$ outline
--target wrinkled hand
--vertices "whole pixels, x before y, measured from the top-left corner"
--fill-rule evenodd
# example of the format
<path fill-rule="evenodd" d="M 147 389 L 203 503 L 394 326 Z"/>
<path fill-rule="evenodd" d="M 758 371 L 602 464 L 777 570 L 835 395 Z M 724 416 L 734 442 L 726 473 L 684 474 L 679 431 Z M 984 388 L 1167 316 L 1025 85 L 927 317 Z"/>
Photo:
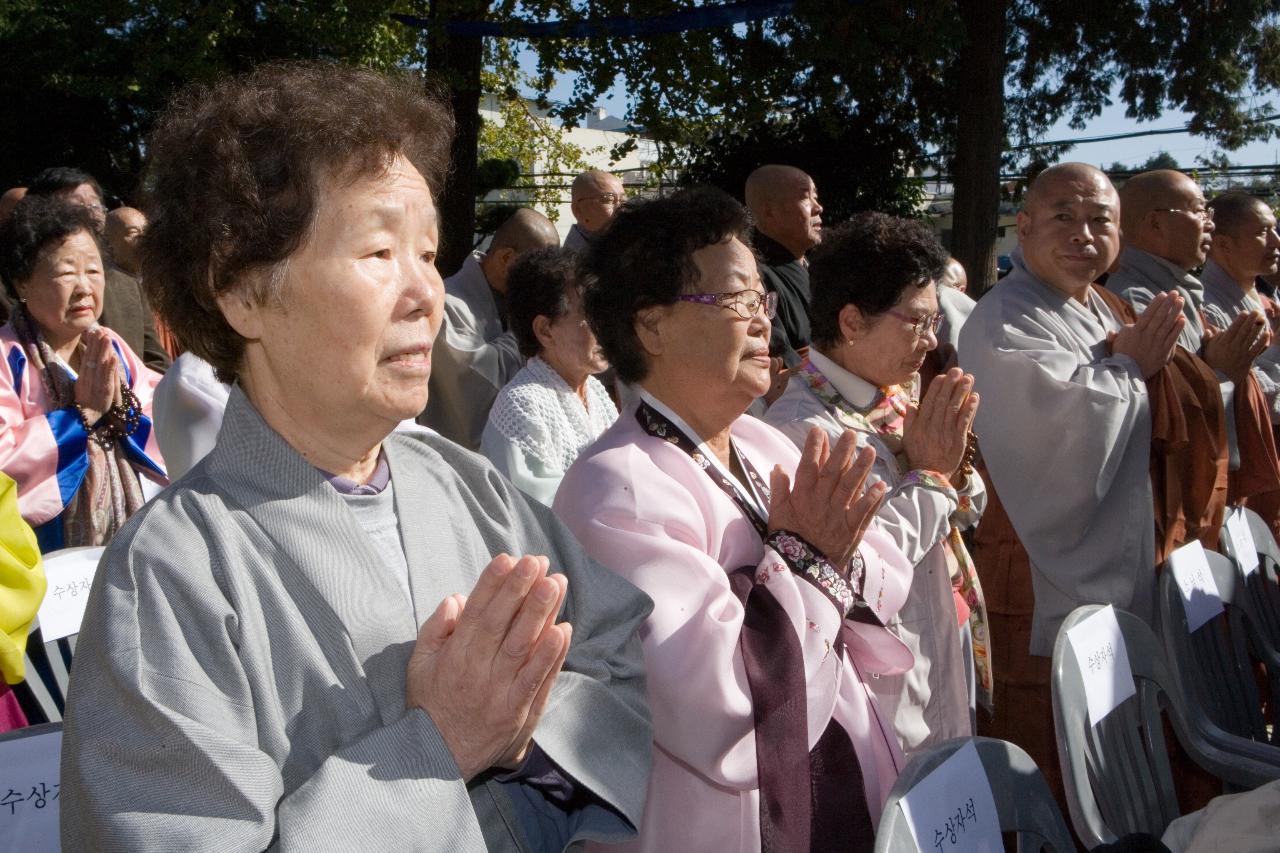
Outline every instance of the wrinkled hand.
<path fill-rule="evenodd" d="M 92 425 L 96 423 L 114 402 L 119 402 L 121 396 L 118 360 L 107 331 L 99 326 L 85 332 L 82 337 L 84 350 L 81 356 L 80 368 L 75 385 L 75 402 L 84 412 L 86 420 Z"/>
<path fill-rule="evenodd" d="M 911 468 L 931 470 L 953 477 L 962 463 L 968 435 L 979 404 L 979 395 L 972 392 L 974 378 L 958 368 L 952 368 L 932 380 L 919 406 L 909 408 L 905 417 L 903 443 Z"/>
<path fill-rule="evenodd" d="M 1219 330 L 1213 327 L 1207 327 L 1204 358 L 1209 365 L 1225 374 L 1236 384 L 1243 383 L 1256 358 L 1271 344 L 1272 335 L 1263 317 L 1253 312 L 1247 312 L 1236 316 L 1227 330 Z"/>
<path fill-rule="evenodd" d="M 1160 371 L 1172 358 L 1180 333 L 1186 322 L 1186 318 L 1182 311 L 1184 301 L 1179 293 L 1162 293 L 1157 295 L 1134 323 L 1124 325 L 1118 333 L 1112 333 L 1108 339 L 1112 353 L 1129 355 L 1138 364 L 1140 372 L 1144 379 L 1149 379 Z"/>
<path fill-rule="evenodd" d="M 834 448 L 830 448 L 827 435 L 815 426 L 809 432 L 795 475 L 794 487 L 779 465 L 771 471 L 770 531 L 788 530 L 801 536 L 819 550 L 842 575 L 846 573 L 850 562 L 887 489 L 881 482 L 864 491 L 863 486 L 875 460 L 875 453 L 869 446 L 857 451 L 856 433 L 846 430 Z"/>
<path fill-rule="evenodd" d="M 547 575 L 548 559 L 541 556 L 524 556 L 518 560 L 501 553 L 485 568 L 469 597 L 454 595 L 445 599 L 421 628 L 406 674 L 406 708 L 422 708 L 431 717 L 466 781 L 493 766 L 514 768 L 523 760 L 569 648 L 573 630 L 568 623 L 554 623 L 568 587 L 564 574 Z"/>

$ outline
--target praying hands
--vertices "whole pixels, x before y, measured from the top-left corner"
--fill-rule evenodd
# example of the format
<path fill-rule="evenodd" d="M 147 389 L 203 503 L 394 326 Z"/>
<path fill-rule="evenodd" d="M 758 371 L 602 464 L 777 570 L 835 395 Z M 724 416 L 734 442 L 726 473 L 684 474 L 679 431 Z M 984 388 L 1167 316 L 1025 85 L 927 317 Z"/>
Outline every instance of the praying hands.
<path fill-rule="evenodd" d="M 905 416 L 903 443 L 911 468 L 940 472 L 945 475 L 955 484 L 959 483 L 969 433 L 979 405 L 979 394 L 972 392 L 974 378 L 957 367 L 934 377 L 918 407 L 909 407 Z"/>
<path fill-rule="evenodd" d="M 469 597 L 458 594 L 447 597 L 422 626 L 406 672 L 406 706 L 427 711 L 454 758 L 465 781 L 492 767 L 516 768 L 523 761 L 571 643 L 572 629 L 568 623 L 554 623 L 567 590 L 567 580 L 563 574 L 547 575 L 548 559 L 542 556 L 513 557 L 501 553 L 485 568 Z"/>
<path fill-rule="evenodd" d="M 887 490 L 881 482 L 864 490 L 863 486 L 875 460 L 875 451 L 865 446 L 858 450 L 856 433 L 847 430 L 832 449 L 826 434 L 815 426 L 809 433 L 795 475 L 794 487 L 781 467 L 775 467 L 771 474 L 770 531 L 788 530 L 802 537 L 824 554 L 838 572 L 845 573 Z"/>

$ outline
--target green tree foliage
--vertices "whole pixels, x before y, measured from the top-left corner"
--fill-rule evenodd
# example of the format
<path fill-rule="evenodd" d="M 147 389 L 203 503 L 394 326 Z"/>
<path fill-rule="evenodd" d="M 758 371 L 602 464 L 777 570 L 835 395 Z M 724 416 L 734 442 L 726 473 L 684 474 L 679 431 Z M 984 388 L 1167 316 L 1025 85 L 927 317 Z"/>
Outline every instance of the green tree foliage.
<path fill-rule="evenodd" d="M 144 135 L 171 94 L 186 83 L 209 81 L 223 73 L 244 70 L 266 59 L 331 58 L 385 69 L 422 61 L 419 34 L 390 20 L 389 14 L 398 6 L 389 0 L 278 3 L 240 2 L 189 3 L 166 0 L 10 0 L 0 5 L 0 55 L 5 57 L 0 86 L 0 183 L 8 187 L 51 165 L 78 165 L 97 175 L 109 191 L 126 197 L 131 194 L 144 152 Z"/>
<path fill-rule="evenodd" d="M 601 153 L 596 150 L 585 150 L 567 140 L 555 122 L 521 94 L 533 87 L 535 80 L 521 72 L 508 42 L 495 42 L 481 77 L 483 90 L 489 94 L 497 111 L 497 120 L 484 120 L 480 128 L 477 157 L 480 167 L 475 195 L 482 196 L 494 189 L 504 190 L 504 202 L 518 200 L 541 208 L 553 221 L 557 218 L 559 201 L 566 196 L 567 175 L 577 174 L 588 167 L 586 156 Z M 496 172 L 485 164 L 506 163 L 515 167 Z"/>
<path fill-rule="evenodd" d="M 1176 159 L 1166 151 L 1161 150 L 1149 158 L 1134 171 L 1142 172 L 1154 170 L 1179 170 L 1181 167 Z"/>
<path fill-rule="evenodd" d="M 544 81 L 565 70 L 576 75 L 574 97 L 561 111 L 566 118 L 578 117 L 620 78 L 625 81 L 630 119 L 672 146 L 668 151 L 697 150 L 723 134 L 750 135 L 752 128 L 791 114 L 820 114 L 842 120 L 854 115 L 898 129 L 911 140 L 903 150 L 907 162 L 936 151 L 935 162 L 956 180 L 956 235 L 962 258 L 981 287 L 995 235 L 1000 168 L 1026 167 L 1027 155 L 1000 156 L 1013 143 L 1035 143 L 1061 118 L 1080 128 L 1118 96 L 1131 118 L 1150 121 L 1174 106 L 1191 114 L 1191 129 L 1230 149 L 1275 133 L 1275 125 L 1257 121 L 1275 109 L 1266 99 L 1245 96 L 1280 90 L 1280 11 L 1272 0 L 1190 3 L 1173 0 L 797 0 L 793 15 L 733 28 L 700 30 L 635 39 L 611 38 L 536 42 Z M 552 6 L 561 16 L 658 15 L 701 2 L 596 0 L 584 5 L 565 0 Z"/>
<path fill-rule="evenodd" d="M 684 170 L 684 183 L 711 183 L 742 199 L 747 176 L 757 167 L 767 163 L 786 162 L 810 173 L 819 189 L 825 220 L 837 222 L 858 211 L 874 209 L 903 216 L 915 216 L 923 196 L 923 181 L 908 174 L 910 164 L 902 152 L 913 148 L 914 142 L 903 130 L 863 120 L 856 113 L 850 121 L 830 122 L 820 116 L 782 117 L 750 126 L 744 131 L 726 131 L 715 135 L 694 151 Z"/>

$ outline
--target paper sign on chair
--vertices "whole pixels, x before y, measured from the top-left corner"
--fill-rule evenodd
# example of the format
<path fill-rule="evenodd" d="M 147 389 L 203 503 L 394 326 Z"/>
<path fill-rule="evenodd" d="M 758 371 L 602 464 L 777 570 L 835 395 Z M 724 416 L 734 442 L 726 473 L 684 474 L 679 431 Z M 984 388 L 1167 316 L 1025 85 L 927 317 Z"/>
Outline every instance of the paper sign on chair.
<path fill-rule="evenodd" d="M 989 781 L 974 743 L 970 742 L 960 748 L 911 789 L 899 802 L 916 842 L 918 850 L 940 853 L 1001 853 L 1004 849 L 1001 837 L 999 819 Z"/>
<path fill-rule="evenodd" d="M 1234 549 L 1237 560 L 1246 577 L 1256 573 L 1258 566 L 1258 552 L 1248 520 L 1242 508 L 1235 508 L 1229 514 L 1226 521 L 1226 527 Z"/>
<path fill-rule="evenodd" d="M 1218 589 L 1202 545 L 1197 539 L 1172 552 L 1169 558 L 1169 565 L 1181 593 L 1189 631 L 1193 633 L 1224 610 Z"/>
<path fill-rule="evenodd" d="M 1137 693 L 1124 640 L 1113 607 L 1109 605 L 1102 608 L 1067 631 L 1067 635 L 1083 679 L 1091 725 L 1096 725 L 1124 701 Z"/>
<path fill-rule="evenodd" d="M 56 552 L 45 559 L 44 564 L 47 586 L 45 597 L 38 611 L 38 621 L 45 643 L 79 633 L 91 585 L 104 548 L 99 546 L 67 549 Z"/>

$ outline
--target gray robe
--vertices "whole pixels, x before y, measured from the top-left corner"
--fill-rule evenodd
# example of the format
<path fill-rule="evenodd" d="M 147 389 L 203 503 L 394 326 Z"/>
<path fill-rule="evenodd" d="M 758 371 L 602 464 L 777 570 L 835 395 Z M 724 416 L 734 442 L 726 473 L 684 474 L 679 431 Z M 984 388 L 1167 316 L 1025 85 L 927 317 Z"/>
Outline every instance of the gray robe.
<path fill-rule="evenodd" d="M 68 850 L 543 851 L 585 839 L 631 838 L 642 814 L 651 740 L 640 647 L 634 633 L 652 608 L 648 599 L 628 583 L 595 565 L 545 507 L 527 502 L 482 459 L 434 436 L 394 434 L 384 441 L 413 602 L 409 601 L 336 490 L 265 422 L 237 387 L 233 390 L 216 448 L 181 481 L 144 507 L 110 544 L 94 583 L 73 667 L 62 760 L 62 844 Z M 561 617 L 575 626 L 572 647 L 534 741 L 597 802 L 565 813 L 528 785 L 481 776 L 466 785 L 437 729 L 423 710 L 405 710 L 405 668 L 420 626 L 447 594 L 469 591 L 493 554 L 543 553 L 570 581 Z"/>
<path fill-rule="evenodd" d="M 1014 270 L 979 301 L 961 331 L 959 345 L 960 366 L 973 375 L 982 400 L 974 424 L 992 484 L 1031 560 L 1034 603 L 1030 654 L 1050 656 L 1060 623 L 1077 605 L 1113 603 L 1152 624 L 1155 601 L 1153 500 L 1149 472 L 1151 417 L 1146 385 L 1133 358 L 1108 353 L 1107 336 L 1122 326 L 1103 300 L 1090 290 L 1084 305 L 1035 278 L 1015 251 Z"/>
<path fill-rule="evenodd" d="M 443 323 L 433 345 L 429 401 L 418 421 L 468 449 L 478 450 L 489 411 L 498 393 L 522 367 L 524 362 L 513 333 L 504 329 L 497 303 L 479 261 L 479 255 L 473 254 L 467 258 L 460 270 L 446 281 L 445 314 Z"/>
<path fill-rule="evenodd" d="M 1180 333 L 1178 344 L 1191 353 L 1200 355 L 1205 331 L 1202 311 L 1205 307 L 1205 290 L 1199 279 L 1169 261 L 1145 251 L 1129 246 L 1121 252 L 1119 268 L 1107 278 L 1106 288 L 1128 301 L 1138 315 L 1143 313 L 1157 294 L 1164 292 L 1178 292 L 1184 299 L 1183 311 L 1187 321 Z M 1225 412 L 1230 470 L 1238 470 L 1241 465 L 1235 423 L 1234 384 L 1223 372 L 1216 371 Z"/>
<path fill-rule="evenodd" d="M 1239 314 L 1249 312 L 1258 313 L 1265 317 L 1265 312 L 1261 303 L 1246 294 L 1224 269 L 1213 260 L 1208 260 L 1202 275 L 1204 290 L 1204 318 L 1213 326 L 1225 330 Z M 1252 372 L 1268 402 L 1269 413 L 1272 424 L 1280 424 L 1280 344 L 1273 343 L 1256 359 Z"/>

